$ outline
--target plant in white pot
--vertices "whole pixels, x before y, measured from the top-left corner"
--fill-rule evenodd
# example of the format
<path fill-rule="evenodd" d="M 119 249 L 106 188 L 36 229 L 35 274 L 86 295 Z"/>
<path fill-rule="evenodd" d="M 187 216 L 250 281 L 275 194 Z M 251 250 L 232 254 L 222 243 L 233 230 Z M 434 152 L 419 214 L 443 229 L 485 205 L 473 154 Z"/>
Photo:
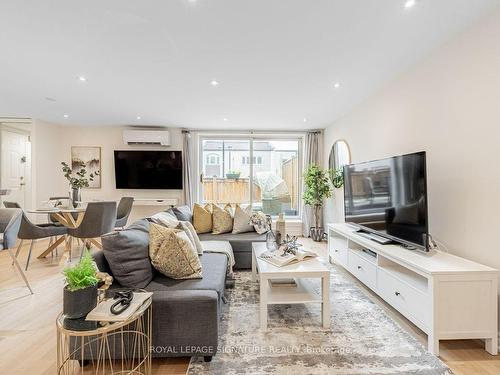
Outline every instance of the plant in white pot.
<path fill-rule="evenodd" d="M 312 165 L 307 168 L 303 176 L 305 188 L 303 196 L 304 203 L 312 208 L 314 212 L 314 220 L 315 226 L 310 228 L 309 236 L 315 241 L 321 241 L 324 236 L 324 228 L 320 226 L 320 215 L 324 200 L 332 196 L 332 186 L 330 178 L 330 172 L 327 170 L 323 170 L 316 165 Z"/>
<path fill-rule="evenodd" d="M 71 190 L 70 194 L 70 198 L 74 208 L 76 208 L 81 200 L 81 189 L 84 188 L 89 187 L 89 182 L 93 181 L 95 177 L 99 176 L 99 171 L 92 173 L 90 173 L 87 178 L 87 171 L 84 165 L 81 165 L 81 169 L 73 173 L 72 168 L 65 162 L 61 162 L 63 172 L 65 177 L 69 182 Z"/>
<path fill-rule="evenodd" d="M 77 319 L 85 317 L 97 304 L 98 290 L 98 286 L 99 280 L 96 268 L 91 255 L 89 251 L 86 251 L 79 263 L 72 267 L 66 268 L 63 272 L 66 278 L 66 285 L 63 290 L 63 314 L 69 319 Z"/>

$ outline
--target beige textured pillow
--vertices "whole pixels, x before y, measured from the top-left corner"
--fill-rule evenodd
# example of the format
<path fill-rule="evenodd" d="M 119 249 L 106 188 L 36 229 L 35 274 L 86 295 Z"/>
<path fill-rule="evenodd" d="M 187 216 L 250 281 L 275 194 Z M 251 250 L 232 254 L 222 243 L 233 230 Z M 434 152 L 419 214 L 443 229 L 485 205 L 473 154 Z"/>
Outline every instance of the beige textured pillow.
<path fill-rule="evenodd" d="M 163 225 L 170 228 L 176 228 L 179 224 L 179 220 L 173 215 L 168 212 L 163 211 L 156 214 L 150 217 L 150 218 L 154 223 Z"/>
<path fill-rule="evenodd" d="M 195 204 L 193 210 L 193 225 L 197 233 L 201 234 L 202 233 L 207 233 L 212 231 L 212 217 L 211 206 L 212 205 L 208 204 L 204 207 L 198 204 Z"/>
<path fill-rule="evenodd" d="M 242 233 L 251 232 L 255 231 L 253 225 L 249 224 L 252 214 L 252 210 L 251 205 L 243 209 L 238 205 L 236 205 L 234 217 L 234 220 L 232 233 Z"/>
<path fill-rule="evenodd" d="M 184 230 L 193 244 L 197 251 L 198 255 L 202 255 L 203 253 L 203 247 L 201 242 L 195 229 L 192 224 L 188 221 L 180 221 L 179 224 L 180 229 Z"/>
<path fill-rule="evenodd" d="M 217 206 L 218 205 L 213 205 L 213 225 L 212 234 L 219 234 L 231 232 L 233 228 L 233 218 L 230 211 L 231 210 L 230 206 L 223 209 Z"/>
<path fill-rule="evenodd" d="M 201 263 L 195 248 L 184 231 L 165 227 L 151 222 L 149 235 L 150 239 L 149 250 L 149 254 L 153 267 L 158 271 L 164 275 L 174 279 L 187 279 L 202 278 L 202 270 Z"/>

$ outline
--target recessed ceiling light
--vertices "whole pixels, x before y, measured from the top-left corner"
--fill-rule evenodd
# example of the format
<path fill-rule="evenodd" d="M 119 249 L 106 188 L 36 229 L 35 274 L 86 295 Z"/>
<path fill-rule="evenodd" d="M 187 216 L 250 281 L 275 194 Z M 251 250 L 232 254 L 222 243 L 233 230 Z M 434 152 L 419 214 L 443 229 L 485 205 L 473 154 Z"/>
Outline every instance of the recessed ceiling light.
<path fill-rule="evenodd" d="M 87 80 L 86 77 L 82 76 L 80 76 L 78 77 L 79 81 L 84 82 L 88 81 Z"/>
<path fill-rule="evenodd" d="M 407 0 L 404 4 L 405 9 L 409 9 L 415 6 L 417 2 L 416 0 Z"/>
<path fill-rule="evenodd" d="M 219 82 L 215 80 L 213 80 L 209 83 L 213 86 L 214 86 L 214 87 L 219 85 Z"/>
<path fill-rule="evenodd" d="M 226 122 L 229 120 L 227 118 L 223 118 L 223 121 Z"/>
<path fill-rule="evenodd" d="M 137 116 L 136 118 L 137 120 L 141 120 L 141 116 Z"/>
<path fill-rule="evenodd" d="M 303 122 L 307 122 L 307 118 L 303 118 Z"/>
<path fill-rule="evenodd" d="M 64 114 L 63 116 L 64 118 L 68 118 L 70 116 L 68 114 Z"/>
<path fill-rule="evenodd" d="M 333 85 L 334 88 L 337 89 L 341 87 L 339 86 L 341 86 L 339 82 L 335 82 Z"/>

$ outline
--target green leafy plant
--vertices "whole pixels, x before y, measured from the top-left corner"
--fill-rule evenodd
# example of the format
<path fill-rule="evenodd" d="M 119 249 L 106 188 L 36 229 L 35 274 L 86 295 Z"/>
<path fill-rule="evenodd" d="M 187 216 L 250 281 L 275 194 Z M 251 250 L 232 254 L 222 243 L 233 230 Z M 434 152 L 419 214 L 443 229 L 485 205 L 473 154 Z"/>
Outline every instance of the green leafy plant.
<path fill-rule="evenodd" d="M 81 166 L 80 170 L 74 173 L 71 167 L 65 162 L 61 162 L 62 168 L 63 174 L 64 172 L 64 177 L 68 180 L 72 188 L 82 188 L 89 187 L 89 182 L 93 182 L 95 177 L 99 176 L 99 171 L 93 172 L 95 173 L 90 173 L 87 178 L 87 171 L 83 165 L 79 165 Z"/>
<path fill-rule="evenodd" d="M 320 218 L 320 214 L 324 199 L 331 197 L 332 193 L 332 187 L 328 171 L 322 169 L 316 165 L 312 165 L 307 168 L 303 176 L 305 188 L 303 196 L 304 202 L 307 205 L 311 206 L 314 210 L 315 222 L 315 226 L 319 228 Z"/>
<path fill-rule="evenodd" d="M 337 189 L 342 187 L 344 183 L 343 167 L 339 167 L 339 168 L 329 170 L 331 180 L 333 187 L 337 188 Z"/>
<path fill-rule="evenodd" d="M 86 288 L 90 286 L 98 285 L 97 271 L 94 265 L 92 257 L 89 251 L 85 251 L 84 255 L 78 264 L 72 267 L 66 268 L 63 272 L 66 278 L 67 285 L 67 289 L 71 291 L 75 291 Z"/>

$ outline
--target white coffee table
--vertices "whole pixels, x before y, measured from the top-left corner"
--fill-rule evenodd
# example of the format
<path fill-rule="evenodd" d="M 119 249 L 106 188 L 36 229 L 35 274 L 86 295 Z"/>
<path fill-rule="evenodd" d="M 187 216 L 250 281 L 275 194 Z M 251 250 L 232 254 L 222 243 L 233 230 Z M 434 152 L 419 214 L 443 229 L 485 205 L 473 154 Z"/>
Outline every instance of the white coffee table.
<path fill-rule="evenodd" d="M 283 267 L 277 267 L 257 257 L 267 250 L 266 243 L 262 242 L 254 242 L 252 245 L 252 273 L 253 281 L 256 281 L 257 272 L 259 273 L 260 291 L 260 325 L 263 330 L 267 330 L 267 306 L 273 304 L 289 304 L 322 303 L 322 324 L 324 328 L 330 328 L 330 300 L 329 302 L 330 270 L 316 258 L 310 259 Z M 268 280 L 275 279 L 282 279 L 284 278 L 294 278 L 297 284 L 297 287 L 271 287 Z M 321 295 L 318 295 L 310 283 L 306 279 L 321 278 Z"/>

